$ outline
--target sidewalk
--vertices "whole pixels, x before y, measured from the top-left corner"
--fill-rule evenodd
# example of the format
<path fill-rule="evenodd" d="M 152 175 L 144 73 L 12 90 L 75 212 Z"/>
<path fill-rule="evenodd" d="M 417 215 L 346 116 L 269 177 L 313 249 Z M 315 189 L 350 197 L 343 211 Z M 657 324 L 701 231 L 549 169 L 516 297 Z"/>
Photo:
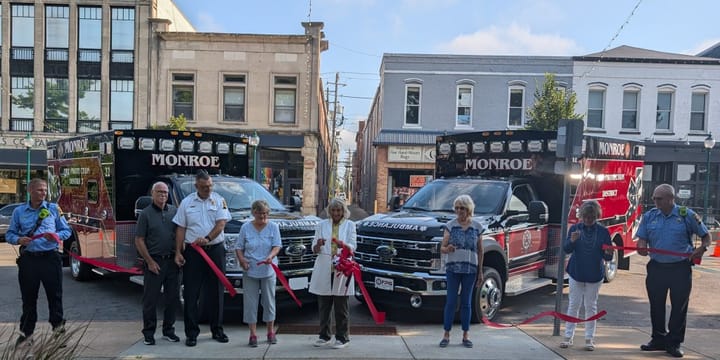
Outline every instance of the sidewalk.
<path fill-rule="evenodd" d="M 246 326 L 226 326 L 226 332 L 230 339 L 229 343 L 221 344 L 211 340 L 209 330 L 204 326 L 196 347 L 185 347 L 183 334 L 180 343 L 170 343 L 157 336 L 157 346 L 144 346 L 139 330 L 142 324 L 138 322 L 92 322 L 81 344 L 85 349 L 80 355 L 79 359 L 115 359 L 119 360 L 146 359 L 354 359 L 360 360 L 385 359 L 611 359 L 639 359 L 672 358 L 664 352 L 643 352 L 639 350 L 639 345 L 649 340 L 647 329 L 635 327 L 605 327 L 600 321 L 596 338 L 596 350 L 592 352 L 583 349 L 581 332 L 576 338 L 579 345 L 564 350 L 557 346 L 562 337 L 552 337 L 552 322 L 535 325 L 526 325 L 521 328 L 491 329 L 481 325 L 473 325 L 470 332 L 475 348 L 469 349 L 460 346 L 460 329 L 453 329 L 450 346 L 444 349 L 437 346 L 442 332 L 439 325 L 410 326 L 398 328 L 398 335 L 384 336 L 352 335 L 350 346 L 344 349 L 317 348 L 312 345 L 317 335 L 300 335 L 282 334 L 282 324 L 278 330 L 278 344 L 271 346 L 261 341 L 257 349 L 246 346 L 249 333 Z M 720 329 L 688 329 L 684 350 L 686 359 L 720 359 L 720 346 L 715 342 L 720 336 Z M 264 336 L 264 328 L 260 327 L 258 332 Z M 180 321 L 175 327 L 183 329 Z"/>

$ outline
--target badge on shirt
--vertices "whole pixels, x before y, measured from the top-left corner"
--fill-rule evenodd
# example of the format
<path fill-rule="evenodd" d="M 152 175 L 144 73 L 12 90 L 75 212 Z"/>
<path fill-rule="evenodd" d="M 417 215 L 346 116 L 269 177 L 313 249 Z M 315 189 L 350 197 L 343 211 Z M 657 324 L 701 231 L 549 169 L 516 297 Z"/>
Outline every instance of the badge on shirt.
<path fill-rule="evenodd" d="M 227 205 L 225 200 L 223 198 L 223 209 L 227 210 L 225 209 L 227 209 Z"/>

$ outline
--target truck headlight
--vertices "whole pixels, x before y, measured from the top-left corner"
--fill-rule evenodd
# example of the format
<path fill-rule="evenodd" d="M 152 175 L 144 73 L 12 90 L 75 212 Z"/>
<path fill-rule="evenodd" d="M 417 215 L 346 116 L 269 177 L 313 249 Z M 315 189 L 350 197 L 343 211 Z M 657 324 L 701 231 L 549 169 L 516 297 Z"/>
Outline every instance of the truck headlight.
<path fill-rule="evenodd" d="M 430 274 L 441 274 L 439 275 L 445 274 L 445 267 L 447 260 L 448 255 L 444 254 L 439 251 L 441 244 L 442 243 L 438 243 L 438 247 L 437 249 L 440 256 L 439 258 L 433 258 L 431 261 L 432 270 L 429 270 Z"/>
<path fill-rule="evenodd" d="M 225 265 L 226 271 L 237 271 L 241 270 L 235 251 L 235 247 L 240 234 L 225 234 L 225 238 L 224 245 L 226 252 L 225 261 Z"/>

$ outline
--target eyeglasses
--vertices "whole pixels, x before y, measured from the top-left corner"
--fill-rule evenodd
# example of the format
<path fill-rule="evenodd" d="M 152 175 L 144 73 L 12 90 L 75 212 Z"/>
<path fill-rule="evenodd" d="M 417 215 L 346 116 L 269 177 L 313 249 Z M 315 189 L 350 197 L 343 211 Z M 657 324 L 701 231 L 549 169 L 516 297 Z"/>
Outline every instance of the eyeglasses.
<path fill-rule="evenodd" d="M 457 206 L 454 208 L 457 212 L 457 210 L 467 210 L 467 207 L 461 206 Z"/>
<path fill-rule="evenodd" d="M 652 199 L 654 201 L 660 201 L 666 198 L 664 197 L 657 197 L 653 196 Z"/>

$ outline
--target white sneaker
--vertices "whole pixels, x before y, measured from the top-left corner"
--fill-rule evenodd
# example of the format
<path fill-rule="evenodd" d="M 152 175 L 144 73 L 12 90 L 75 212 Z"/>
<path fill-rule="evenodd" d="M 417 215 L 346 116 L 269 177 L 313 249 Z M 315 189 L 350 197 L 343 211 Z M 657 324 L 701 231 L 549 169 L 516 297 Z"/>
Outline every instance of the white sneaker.
<path fill-rule="evenodd" d="M 339 340 L 336 340 L 332 346 L 332 348 L 336 349 L 340 349 L 345 348 L 349 345 L 349 341 L 343 342 Z"/>
<path fill-rule="evenodd" d="M 314 342 L 314 346 L 317 347 L 321 347 L 329 345 L 331 343 L 331 339 L 326 340 L 321 338 L 317 340 Z"/>
<path fill-rule="evenodd" d="M 566 337 L 563 342 L 560 343 L 560 348 L 568 348 L 572 346 L 573 344 L 573 339 L 571 338 Z"/>
<path fill-rule="evenodd" d="M 594 351 L 595 349 L 595 345 L 592 339 L 586 339 L 585 342 L 585 350 L 590 351 Z"/>

